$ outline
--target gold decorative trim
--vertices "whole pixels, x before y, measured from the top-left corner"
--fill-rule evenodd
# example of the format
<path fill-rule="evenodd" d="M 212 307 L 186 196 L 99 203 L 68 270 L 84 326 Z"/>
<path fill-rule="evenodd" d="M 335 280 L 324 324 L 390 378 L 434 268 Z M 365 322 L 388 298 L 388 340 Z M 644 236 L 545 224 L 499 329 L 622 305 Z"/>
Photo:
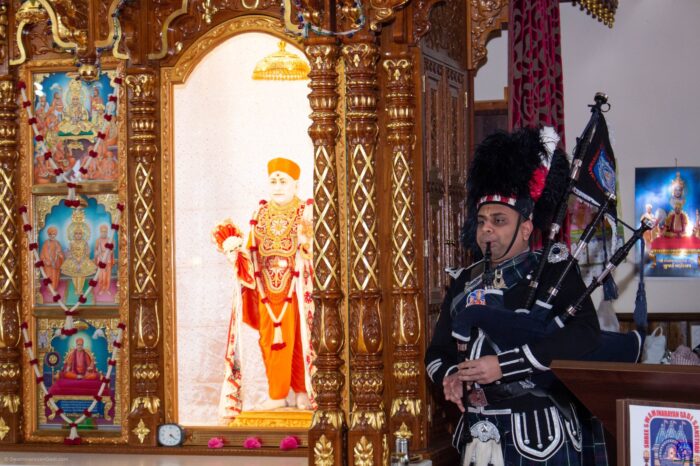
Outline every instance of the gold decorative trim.
<path fill-rule="evenodd" d="M 334 450 L 331 442 L 327 438 L 323 433 L 316 443 L 314 447 L 314 466 L 333 466 L 334 458 Z"/>
<path fill-rule="evenodd" d="M 374 448 L 372 443 L 363 435 L 360 439 L 356 444 L 353 450 L 354 454 L 354 466 L 373 466 L 374 464 L 373 455 L 374 457 Z"/>
<path fill-rule="evenodd" d="M 323 411 L 319 409 L 319 410 L 314 411 L 312 418 L 310 429 L 322 423 L 332 425 L 336 430 L 340 430 L 344 423 L 345 416 L 343 411 L 334 411 L 336 412 Z"/>
<path fill-rule="evenodd" d="M 508 20 L 508 0 L 470 0 L 467 4 L 468 9 L 467 28 L 471 45 L 467 50 L 468 58 L 468 69 L 474 70 L 478 68 L 486 61 L 487 53 L 486 45 L 490 34 L 494 31 L 499 30 Z"/>
<path fill-rule="evenodd" d="M 15 413 L 18 411 L 21 401 L 19 395 L 13 394 L 5 394 L 0 398 L 1 402 L 0 405 L 5 408 L 11 413 Z M 17 373 L 19 373 L 19 366 L 17 369 Z"/>
<path fill-rule="evenodd" d="M 161 48 L 160 52 L 152 53 L 148 55 L 149 60 L 159 60 L 163 58 L 167 55 L 168 51 L 168 38 L 167 33 L 171 23 L 178 17 L 186 13 L 188 8 L 188 0 L 183 0 L 180 8 L 169 15 L 164 22 L 161 31 Z"/>
<path fill-rule="evenodd" d="M 60 21 L 50 3 L 46 0 L 29 0 L 20 7 L 15 16 L 21 19 L 17 27 L 16 40 L 17 47 L 20 53 L 20 57 L 14 60 L 10 60 L 10 65 L 13 66 L 19 65 L 25 62 L 27 57 L 22 40 L 23 31 L 27 24 L 31 24 L 36 21 L 40 21 L 43 19 L 37 15 L 40 10 L 37 5 L 43 7 L 51 23 L 52 40 L 61 48 L 65 50 L 70 49 L 78 49 L 78 43 L 72 42 L 64 41 L 59 32 Z M 23 18 L 23 13 L 29 17 Z"/>
<path fill-rule="evenodd" d="M 141 418 L 137 427 L 132 430 L 132 431 L 139 439 L 140 443 L 144 443 L 145 438 L 150 434 L 151 430 L 147 428 L 142 418 Z"/>
<path fill-rule="evenodd" d="M 350 430 L 362 424 L 367 424 L 377 431 L 381 431 L 386 426 L 385 413 L 382 411 L 363 411 L 357 410 L 350 413 Z"/>
<path fill-rule="evenodd" d="M 248 15 L 232 19 L 215 27 L 199 38 L 184 51 L 172 67 L 161 68 L 160 95 L 161 123 L 160 127 L 161 145 L 161 186 L 163 261 L 163 308 L 164 410 L 166 422 L 178 422 L 177 358 L 175 294 L 174 233 L 172 229 L 174 224 L 174 193 L 173 178 L 174 166 L 173 155 L 174 148 L 173 121 L 173 85 L 184 83 L 199 62 L 212 50 L 231 37 L 248 32 L 263 32 L 300 46 L 302 40 L 287 35 L 277 19 L 260 15 Z"/>
<path fill-rule="evenodd" d="M 392 404 L 390 416 L 394 416 L 400 412 L 405 412 L 410 413 L 414 417 L 420 416 L 422 412 L 422 400 L 418 399 L 404 398 L 397 398 L 392 401 Z"/>
<path fill-rule="evenodd" d="M 272 412 L 256 411 L 241 412 L 233 421 L 228 424 L 229 427 L 250 428 L 277 428 L 298 429 L 307 430 L 312 422 L 312 413 L 309 411 L 301 411 L 288 409 L 285 409 Z"/>
<path fill-rule="evenodd" d="M 143 407 L 148 410 L 152 414 L 156 414 L 160 406 L 160 399 L 156 396 L 145 396 L 141 397 L 138 397 L 133 400 L 130 412 L 132 413 L 136 411 L 139 407 Z"/>
<path fill-rule="evenodd" d="M 0 440 L 4 440 L 4 439 L 11 429 L 6 423 L 4 419 L 5 418 L 0 417 Z"/>
<path fill-rule="evenodd" d="M 410 439 L 413 435 L 413 434 L 408 427 L 404 422 L 402 422 L 400 428 L 395 433 L 394 431 L 394 436 L 398 438 Z"/>
<path fill-rule="evenodd" d="M 118 51 L 120 43 L 123 37 L 123 28 L 119 19 L 114 17 L 115 12 L 117 7 L 122 0 L 112 0 L 108 13 L 109 22 L 109 28 L 107 38 L 103 40 L 95 42 L 95 47 L 106 47 L 113 46 L 112 52 L 114 57 L 119 59 L 128 60 L 129 56 Z M 119 22 L 119 26 L 117 36 L 118 37 L 114 38 L 115 30 L 114 23 L 115 19 Z"/>

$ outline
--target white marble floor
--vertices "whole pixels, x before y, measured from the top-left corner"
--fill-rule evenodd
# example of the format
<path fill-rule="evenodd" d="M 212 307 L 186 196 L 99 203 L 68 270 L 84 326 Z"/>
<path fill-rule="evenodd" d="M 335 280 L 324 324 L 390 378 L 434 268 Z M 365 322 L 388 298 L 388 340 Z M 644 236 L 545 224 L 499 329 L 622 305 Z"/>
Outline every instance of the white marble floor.
<path fill-rule="evenodd" d="M 306 466 L 308 461 L 305 457 L 282 458 L 276 457 L 230 456 L 201 456 L 165 455 L 103 454 L 49 453 L 14 452 L 0 451 L 0 466 L 10 465 L 33 466 L 138 466 L 288 466 Z"/>

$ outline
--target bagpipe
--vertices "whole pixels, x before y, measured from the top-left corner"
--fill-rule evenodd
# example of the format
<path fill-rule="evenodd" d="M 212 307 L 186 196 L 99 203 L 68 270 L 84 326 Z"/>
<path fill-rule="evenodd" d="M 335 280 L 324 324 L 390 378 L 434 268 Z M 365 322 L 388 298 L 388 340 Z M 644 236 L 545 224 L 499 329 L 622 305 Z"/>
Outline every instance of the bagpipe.
<path fill-rule="evenodd" d="M 602 108 L 607 105 L 607 95 L 597 93 L 591 109 L 592 115 L 582 135 L 577 141 L 566 188 L 557 205 L 542 253 L 531 277 L 523 306 L 515 312 L 505 307 L 502 293 L 493 286 L 494 271 L 490 269 L 490 247 L 484 251 L 484 270 L 482 274 L 483 304 L 471 304 L 453 316 L 453 335 L 462 343 L 472 341 L 475 329 L 481 329 L 499 348 L 512 348 L 537 341 L 566 326 L 596 289 L 612 279 L 611 274 L 626 257 L 645 232 L 653 228 L 653 224 L 645 219 L 638 228 L 634 229 L 617 218 L 616 203 L 615 161 Z M 564 306 L 558 314 L 553 312 L 552 304 L 571 270 L 577 268 L 579 258 L 588 245 L 598 225 L 604 216 L 616 223 L 620 223 L 633 231 L 631 237 L 613 253 L 600 274 L 595 277 L 580 296 Z M 646 330 L 646 306 L 637 306 L 634 318 L 638 329 L 627 333 L 601 331 L 599 347 L 579 359 L 594 361 L 636 362 L 640 355 Z M 584 230 L 574 252 L 568 255 L 567 245 L 554 241 L 565 220 L 569 197 L 573 194 L 599 210 Z M 554 285 L 542 293 L 540 280 L 548 266 L 552 255 L 557 257 L 556 262 L 566 261 Z M 643 279 L 639 286 L 643 293 Z"/>

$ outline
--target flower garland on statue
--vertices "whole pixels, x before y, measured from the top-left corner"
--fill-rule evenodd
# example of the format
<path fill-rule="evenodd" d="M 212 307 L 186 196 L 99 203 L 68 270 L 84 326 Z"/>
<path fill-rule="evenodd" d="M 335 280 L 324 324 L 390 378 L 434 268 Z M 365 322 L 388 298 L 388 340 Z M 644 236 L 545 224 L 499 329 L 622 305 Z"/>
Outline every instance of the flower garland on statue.
<path fill-rule="evenodd" d="M 66 416 L 61 408 L 56 404 L 44 383 L 43 377 L 38 368 L 38 360 L 35 356 L 33 349 L 33 343 L 28 334 L 28 325 L 26 321 L 21 324 L 22 335 L 25 342 L 24 347 L 28 354 L 30 359 L 30 363 L 34 370 L 36 383 L 40 386 L 43 393 L 45 402 L 70 426 L 70 432 L 68 437 L 64 439 L 64 444 L 69 445 L 76 445 L 81 443 L 81 439 L 78 434 L 76 427 L 86 419 L 92 416 L 92 412 L 98 403 L 102 401 L 102 395 L 106 387 L 110 380 L 112 370 L 116 365 L 118 354 L 118 350 L 122 347 L 121 343 L 126 326 L 122 323 L 118 324 L 117 336 L 113 343 L 113 349 L 111 357 L 108 360 L 108 369 L 105 375 L 101 380 L 101 384 L 97 394 L 93 396 L 93 400 L 90 406 L 84 410 L 82 415 L 78 418 L 74 420 Z"/>
<path fill-rule="evenodd" d="M 44 395 L 44 400 L 70 427 L 70 434 L 63 442 L 68 445 L 74 445 L 82 443 L 77 431 L 77 426 L 87 418 L 92 416 L 92 412 L 102 399 L 102 394 L 110 381 L 111 373 L 116 363 L 125 327 L 124 323 L 119 323 L 117 337 L 113 343 L 113 350 L 108 360 L 108 371 L 101 380 L 100 387 L 91 404 L 78 419 L 74 420 L 66 416 L 48 392 L 38 367 L 38 362 L 33 350 L 33 343 L 28 334 L 28 324 L 25 320 L 21 325 L 24 347 L 27 352 L 36 377 L 36 381 Z M 107 265 L 107 257 L 114 248 L 114 236 L 119 229 L 120 217 L 124 210 L 124 206 L 118 202 L 114 221 L 111 225 L 110 241 L 105 244 L 105 251 L 98 261 L 98 269 L 89 283 L 89 288 L 78 297 L 78 301 L 70 308 L 66 305 L 46 272 L 38 251 L 38 242 L 36 238 L 29 238 L 29 249 L 34 259 L 34 267 L 38 269 L 42 278 L 42 284 L 48 288 L 53 297 L 53 302 L 62 308 L 66 317 L 61 332 L 62 339 L 75 334 L 77 330 L 74 326 L 73 317 L 77 315 L 79 306 L 87 302 L 87 298 L 97 284 L 97 276 Z M 58 183 L 68 178 L 71 167 L 64 171 L 56 164 L 51 153 L 46 146 L 45 139 L 36 126 L 37 120 L 31 109 L 31 103 L 26 94 L 26 83 L 20 81 L 18 85 L 22 99 L 21 106 L 27 111 L 28 123 L 32 128 L 38 147 L 40 156 L 51 165 Z M 87 174 L 89 166 L 98 155 L 97 150 L 106 138 L 109 123 L 115 117 L 118 87 L 114 91 L 109 97 L 103 125 L 97 136 L 97 140 L 84 165 L 80 167 L 76 176 L 76 181 L 82 181 L 82 175 Z M 81 203 L 75 192 L 80 185 L 66 181 L 67 194 L 64 204 L 72 208 L 81 208 Z M 37 235 L 29 220 L 27 206 L 23 205 L 19 210 L 23 220 L 23 230 L 28 235 Z M 124 81 L 118 75 L 113 82 L 118 86 Z"/>
<path fill-rule="evenodd" d="M 272 351 L 281 350 L 287 346 L 282 337 L 281 324 L 283 318 L 292 300 L 292 296 L 295 289 L 296 281 L 300 275 L 299 265 L 300 261 L 296 261 L 295 267 L 287 296 L 286 297 L 280 314 L 276 317 L 269 304 L 269 299 L 265 293 L 262 281 L 262 275 L 257 255 L 258 249 L 255 232 L 251 233 L 252 243 L 250 248 L 254 269 L 254 275 L 256 282 L 257 289 L 261 302 L 264 304 L 268 314 L 273 323 L 273 343 L 271 347 Z M 259 210 L 250 221 L 251 228 L 254 230 L 258 223 L 258 218 Z M 264 206 L 267 202 L 262 200 L 259 205 Z"/>

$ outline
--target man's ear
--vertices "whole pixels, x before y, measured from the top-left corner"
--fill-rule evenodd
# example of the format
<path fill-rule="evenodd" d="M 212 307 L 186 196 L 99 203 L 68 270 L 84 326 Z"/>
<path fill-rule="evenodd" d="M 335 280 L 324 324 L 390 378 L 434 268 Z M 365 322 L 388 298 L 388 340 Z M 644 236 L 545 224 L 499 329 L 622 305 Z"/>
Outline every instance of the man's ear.
<path fill-rule="evenodd" d="M 521 223 L 520 232 L 524 241 L 528 241 L 529 240 L 534 228 L 533 222 L 529 219 L 527 219 Z"/>

